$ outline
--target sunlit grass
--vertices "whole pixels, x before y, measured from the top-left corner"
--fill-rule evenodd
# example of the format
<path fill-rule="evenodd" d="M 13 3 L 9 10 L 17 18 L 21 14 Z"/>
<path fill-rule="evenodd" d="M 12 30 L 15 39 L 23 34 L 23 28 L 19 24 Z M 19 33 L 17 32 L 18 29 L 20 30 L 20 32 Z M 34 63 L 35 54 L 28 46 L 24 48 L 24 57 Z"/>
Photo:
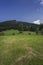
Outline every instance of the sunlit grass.
<path fill-rule="evenodd" d="M 0 65 L 43 65 L 43 36 L 41 35 L 35 35 L 34 33 L 30 35 L 28 35 L 28 32 L 23 32 L 22 34 L 18 34 L 19 33 L 14 31 L 16 33 L 17 33 L 16 35 L 12 36 L 0 36 Z M 8 32 L 6 33 L 5 31 L 6 35 Z M 10 32 L 11 32 L 11 31 L 10 30 Z"/>

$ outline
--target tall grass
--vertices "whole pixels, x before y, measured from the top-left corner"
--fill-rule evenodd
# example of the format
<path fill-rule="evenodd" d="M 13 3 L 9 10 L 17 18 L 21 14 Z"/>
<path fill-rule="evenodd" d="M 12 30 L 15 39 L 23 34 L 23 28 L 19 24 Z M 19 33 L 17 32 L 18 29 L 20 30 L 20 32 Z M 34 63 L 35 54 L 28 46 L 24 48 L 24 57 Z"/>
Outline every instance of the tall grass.
<path fill-rule="evenodd" d="M 28 32 L 23 32 L 22 34 L 18 34 L 18 32 L 16 31 L 11 32 L 13 31 L 9 31 L 9 32 L 16 33 L 16 35 L 12 36 L 14 35 L 10 36 L 5 36 L 7 35 L 3 36 L 0 36 L 0 65 L 43 65 L 43 36 L 41 35 L 35 35 L 35 33 L 31 33 L 31 35 L 28 34 Z M 3 32 L 6 34 L 8 34 L 8 32 L 8 31 Z"/>

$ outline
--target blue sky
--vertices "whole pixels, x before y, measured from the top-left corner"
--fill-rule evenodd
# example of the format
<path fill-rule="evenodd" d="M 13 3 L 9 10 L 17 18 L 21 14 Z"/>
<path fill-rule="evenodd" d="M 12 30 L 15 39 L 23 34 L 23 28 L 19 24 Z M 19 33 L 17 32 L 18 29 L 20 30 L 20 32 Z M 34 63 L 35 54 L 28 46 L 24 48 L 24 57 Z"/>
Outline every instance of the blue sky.
<path fill-rule="evenodd" d="M 11 20 L 16 20 L 21 21 L 32 22 L 37 20 L 41 20 L 39 21 L 43 22 L 43 0 L 0 0 L 0 21 Z"/>

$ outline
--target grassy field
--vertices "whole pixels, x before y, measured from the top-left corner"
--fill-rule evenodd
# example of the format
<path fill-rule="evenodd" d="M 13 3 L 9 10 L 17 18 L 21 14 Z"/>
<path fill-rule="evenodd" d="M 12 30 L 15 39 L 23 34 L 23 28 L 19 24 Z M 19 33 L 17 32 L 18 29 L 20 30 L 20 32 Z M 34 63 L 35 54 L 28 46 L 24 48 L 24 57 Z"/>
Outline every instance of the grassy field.
<path fill-rule="evenodd" d="M 13 31 L 13 30 L 12 31 L 5 31 L 4 33 L 5 33 L 5 36 L 0 36 L 0 65 L 43 65 L 43 36 L 42 35 L 36 35 L 35 33 L 33 33 L 30 35 L 27 34 L 28 32 L 25 32 L 21 34 L 18 34 L 18 31 Z M 12 32 L 14 33 L 17 33 L 17 34 L 14 35 L 11 35 L 12 34 Z M 10 34 L 9 36 L 8 34 Z M 7 35 L 8 35 L 8 36 Z"/>

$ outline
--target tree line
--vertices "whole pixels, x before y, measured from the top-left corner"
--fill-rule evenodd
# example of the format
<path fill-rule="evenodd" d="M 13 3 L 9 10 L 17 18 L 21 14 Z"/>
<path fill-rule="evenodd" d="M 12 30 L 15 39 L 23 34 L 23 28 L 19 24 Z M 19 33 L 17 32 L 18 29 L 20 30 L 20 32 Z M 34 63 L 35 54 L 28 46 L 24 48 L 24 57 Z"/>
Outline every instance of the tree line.
<path fill-rule="evenodd" d="M 22 31 L 30 31 L 35 32 L 36 30 L 36 33 L 39 31 L 43 30 L 43 24 L 38 25 L 31 23 L 24 22 L 13 20 L 8 21 L 0 22 L 0 32 L 3 31 L 12 29 Z"/>

